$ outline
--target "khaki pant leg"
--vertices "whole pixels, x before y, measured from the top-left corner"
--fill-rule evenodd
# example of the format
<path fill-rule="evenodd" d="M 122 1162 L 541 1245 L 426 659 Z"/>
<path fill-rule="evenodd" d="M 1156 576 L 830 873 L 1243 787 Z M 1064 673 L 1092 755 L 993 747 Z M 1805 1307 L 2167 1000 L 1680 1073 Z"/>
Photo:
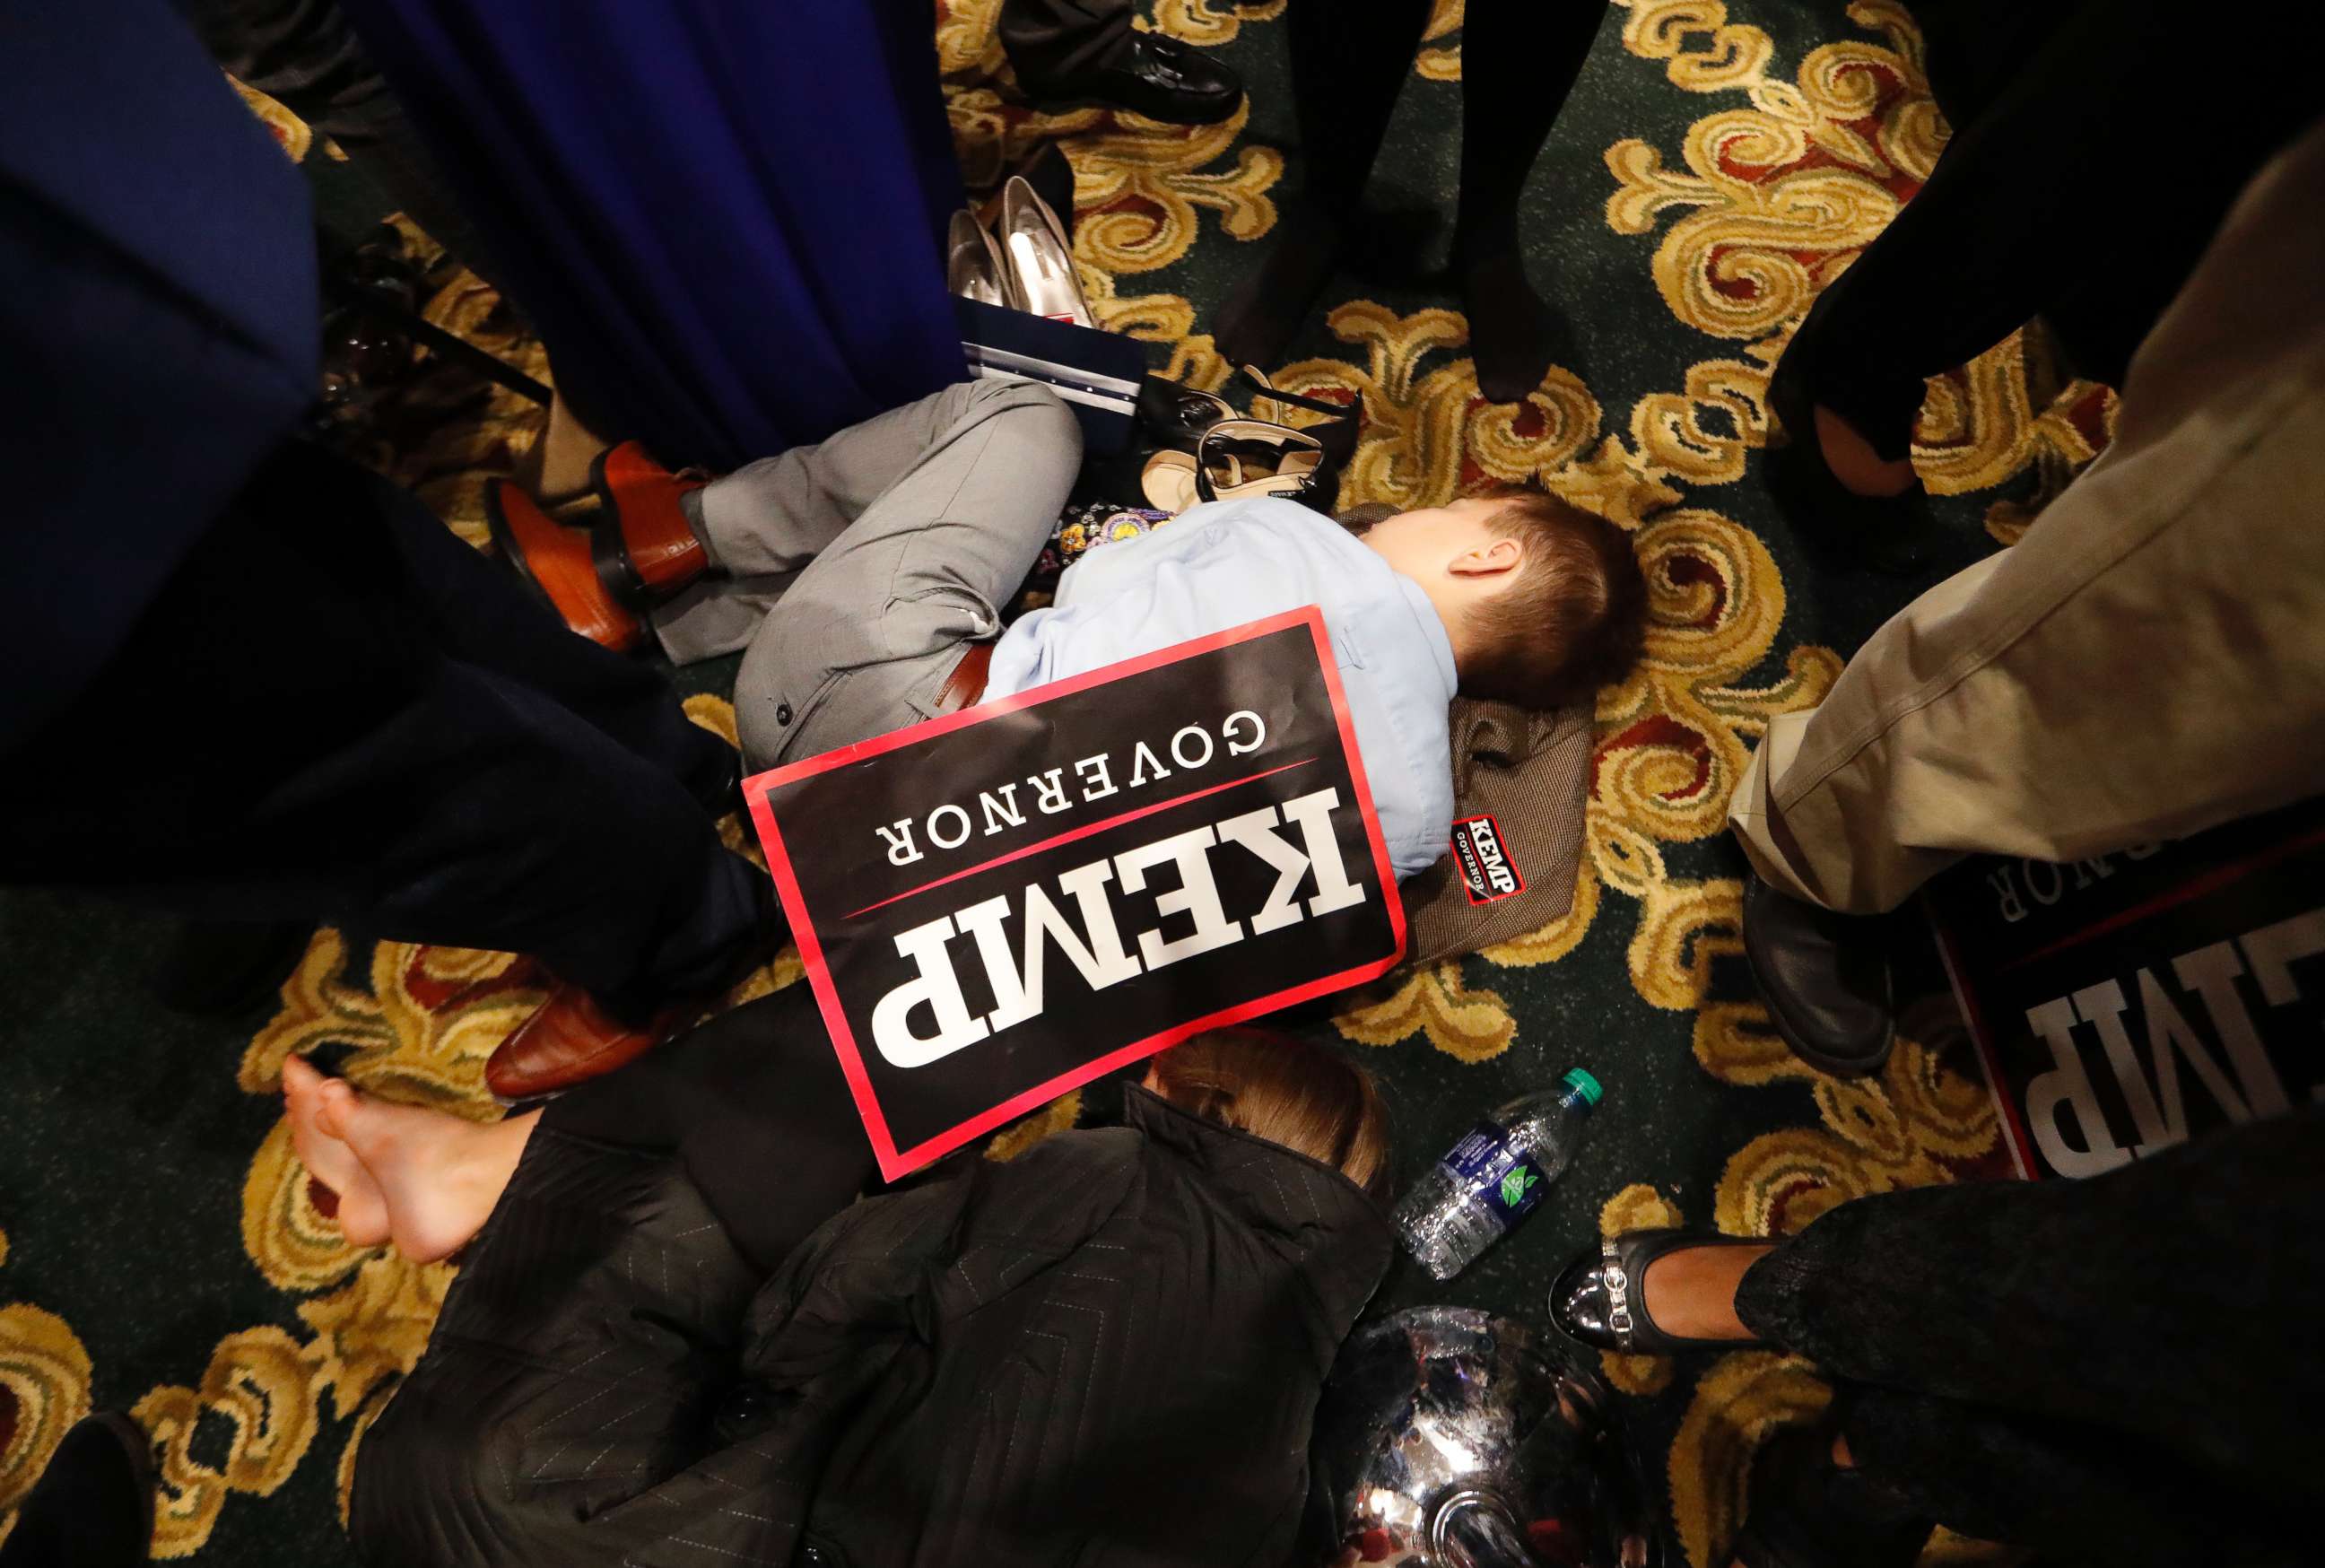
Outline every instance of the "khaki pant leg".
<path fill-rule="evenodd" d="M 1760 874 L 1783 890 L 1839 910 L 1870 914 L 1893 907 L 1962 853 L 1992 852 L 2062 861 L 2197 830 L 2325 790 L 2325 312 L 2315 281 L 2325 274 L 2325 134 L 2312 134 L 2256 181 L 2132 367 L 2115 446 L 2047 510 L 2021 544 L 1939 585 L 1876 632 L 1817 710 L 1774 719 L 1731 805 L 1731 824 Z"/>

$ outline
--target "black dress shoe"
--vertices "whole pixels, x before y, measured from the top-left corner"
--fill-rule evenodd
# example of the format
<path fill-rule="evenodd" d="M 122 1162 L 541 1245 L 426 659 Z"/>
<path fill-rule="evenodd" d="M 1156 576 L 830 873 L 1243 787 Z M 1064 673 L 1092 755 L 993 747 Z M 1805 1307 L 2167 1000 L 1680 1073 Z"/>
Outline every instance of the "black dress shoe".
<path fill-rule="evenodd" d="M 1763 1445 L 1752 1461 L 1746 1522 L 1731 1546 L 1730 1556 L 1746 1568 L 1913 1568 L 1934 1527 L 1933 1522 L 1918 1517 L 1886 1488 L 1855 1470 L 1842 1470 L 1832 1461 L 1833 1424 L 1784 1431 Z"/>
<path fill-rule="evenodd" d="M 1780 1036 L 1799 1058 L 1823 1072 L 1841 1077 L 1865 1076 L 1880 1072 L 1894 1046 L 1894 994 L 1885 930 L 1877 919 L 1834 913 L 1781 894 L 1755 875 L 1746 884 L 1742 918 L 1744 946 L 1751 972 Z"/>
<path fill-rule="evenodd" d="M 146 1561 L 153 1536 L 155 1478 L 149 1438 L 126 1415 L 103 1413 L 87 1417 L 66 1433 L 47 1466 L 20 1505 L 14 1527 L 0 1548 L 0 1568 L 134 1568 Z"/>
<path fill-rule="evenodd" d="M 1049 76 L 1019 75 L 1020 86 L 1029 98 L 1044 110 L 1092 107 L 1124 109 L 1162 122 L 1182 125 L 1213 125 L 1231 116 L 1245 97 L 1242 80 L 1234 71 L 1178 40 L 1149 33 L 1134 33 L 1111 60 L 1087 69 Z"/>
<path fill-rule="evenodd" d="M 1553 1322 L 1569 1337 L 1598 1349 L 1627 1354 L 1666 1354 L 1690 1348 L 1725 1350 L 1751 1348 L 1764 1342 L 1756 1339 L 1713 1339 L 1668 1334 L 1656 1325 L 1645 1308 L 1644 1285 L 1649 1265 L 1666 1253 L 1699 1247 L 1764 1246 L 1765 1240 L 1667 1228 L 1634 1231 L 1605 1239 L 1598 1252 L 1579 1255 L 1563 1269 L 1551 1289 L 1550 1308 Z"/>

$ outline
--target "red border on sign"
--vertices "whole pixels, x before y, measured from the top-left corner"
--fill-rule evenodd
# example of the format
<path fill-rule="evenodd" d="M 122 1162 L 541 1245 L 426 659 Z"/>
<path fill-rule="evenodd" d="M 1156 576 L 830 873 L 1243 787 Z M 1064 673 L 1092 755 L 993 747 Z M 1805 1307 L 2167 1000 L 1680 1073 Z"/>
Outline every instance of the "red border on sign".
<path fill-rule="evenodd" d="M 1310 765 L 1316 758 L 1306 757 L 1117 813 L 952 872 L 841 916 L 849 920 L 994 868 L 1176 807 Z"/>
<path fill-rule="evenodd" d="M 2022 1118 L 1974 988 L 1967 982 L 1953 938 L 1934 907 L 1924 897 L 1923 911 L 1980 1062 L 1990 1096 L 2004 1130 L 2004 1140 L 2021 1180 L 2040 1180 L 2042 1174 L 2035 1151 Z"/>
<path fill-rule="evenodd" d="M 755 775 L 744 782 L 745 794 L 805 970 L 885 1180 L 894 1181 L 1076 1088 L 1207 1030 L 1242 1022 L 1378 978 L 1403 959 L 1408 939 L 1405 915 L 1354 731 L 1353 719 L 1319 606 L 1310 605 L 937 718 Z M 928 738 L 1036 706 L 1107 682 L 1302 625 L 1311 633 L 1390 918 L 1394 942 L 1386 957 L 1172 1026 L 1020 1093 L 909 1149 L 897 1149 L 811 925 L 790 855 L 764 797 L 767 789 L 843 767 Z"/>
<path fill-rule="evenodd" d="M 1455 833 L 1469 823 L 1481 821 L 1487 822 L 1501 850 L 1503 863 L 1515 880 L 1515 886 L 1506 892 L 1479 896 L 1471 885 L 1464 866 L 1457 864 L 1456 870 L 1461 877 L 1465 893 L 1471 906 L 1478 906 L 1521 895 L 1526 890 L 1526 880 L 1508 851 L 1506 840 L 1495 815 L 1489 812 L 1480 812 L 1456 821 L 1451 826 Z"/>

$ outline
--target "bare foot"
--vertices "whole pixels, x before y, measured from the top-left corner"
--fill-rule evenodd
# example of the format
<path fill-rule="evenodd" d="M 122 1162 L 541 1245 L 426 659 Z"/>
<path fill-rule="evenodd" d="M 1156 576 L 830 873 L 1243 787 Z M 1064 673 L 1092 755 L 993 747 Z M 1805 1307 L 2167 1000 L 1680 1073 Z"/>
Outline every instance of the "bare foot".
<path fill-rule="evenodd" d="M 1824 460 L 1840 484 L 1854 494 L 1871 498 L 1894 497 L 1914 487 L 1919 480 L 1909 459 L 1882 459 L 1867 440 L 1839 415 L 1820 405 L 1814 411 L 1817 436 Z"/>
<path fill-rule="evenodd" d="M 366 1097 L 336 1080 L 321 1085 L 320 1125 L 344 1140 L 384 1196 L 389 1235 L 399 1250 L 415 1263 L 447 1257 L 467 1244 L 483 1226 L 514 1174 L 539 1113 L 486 1125 L 445 1113 Z"/>
<path fill-rule="evenodd" d="M 283 1063 L 282 1081 L 295 1152 L 311 1177 L 337 1195 L 337 1221 L 349 1245 L 371 1248 L 387 1240 L 390 1235 L 384 1198 L 353 1151 L 342 1139 L 324 1128 L 320 1121 L 323 1085 L 329 1081 L 302 1056 L 292 1055 Z"/>
<path fill-rule="evenodd" d="M 1747 1340 L 1755 1337 L 1734 1313 L 1734 1296 L 1746 1269 L 1773 1248 L 1773 1244 L 1755 1247 L 1688 1247 L 1661 1255 L 1649 1265 L 1641 1285 L 1648 1313 L 1655 1325 L 1668 1334 L 1695 1338 Z"/>

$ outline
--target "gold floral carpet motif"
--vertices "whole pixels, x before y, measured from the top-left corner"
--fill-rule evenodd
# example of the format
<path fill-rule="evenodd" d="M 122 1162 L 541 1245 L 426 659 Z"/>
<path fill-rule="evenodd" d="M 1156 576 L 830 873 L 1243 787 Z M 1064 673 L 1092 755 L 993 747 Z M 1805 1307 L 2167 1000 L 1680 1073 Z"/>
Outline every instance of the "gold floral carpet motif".
<path fill-rule="evenodd" d="M 1533 265 L 1599 353 L 1589 376 L 1558 366 L 1517 405 L 1479 397 L 1460 313 L 1428 298 L 1336 297 L 1278 384 L 1359 402 L 1366 422 L 1341 501 L 1433 506 L 1481 481 L 1534 478 L 1632 530 L 1651 585 L 1652 629 L 1642 666 L 1600 697 L 1586 849 L 1567 916 L 1469 960 L 1431 965 L 1346 1001 L 1329 1028 L 1378 1070 L 1397 1109 L 1408 1170 L 1488 1106 L 1586 1060 L 1611 1090 L 1595 1140 L 1535 1223 L 1448 1290 L 1395 1286 L 1389 1304 L 1435 1298 L 1489 1306 L 1545 1328 L 1541 1294 L 1563 1259 L 1598 1230 L 1686 1222 L 1746 1235 L 1792 1233 L 1838 1202 L 1995 1173 L 1996 1126 L 1943 1004 L 1913 1010 L 1885 1073 L 1857 1082 L 1821 1078 L 1788 1054 L 1739 974 L 1740 861 L 1722 839 L 1728 798 L 1770 718 L 1818 703 L 1844 659 L 1794 630 L 1804 559 L 1755 481 L 1752 454 L 1769 441 L 1768 372 L 1808 305 L 1926 179 L 1947 135 L 1922 74 L 1920 39 L 1904 5 L 1870 0 L 1746 23 L 1718 0 L 1616 0 L 1576 101 L 1552 140 L 1528 199 L 1586 238 Z M 0 1508 L 11 1507 L 99 1389 L 148 1427 L 162 1458 L 157 1557 L 312 1563 L 353 1555 L 322 1516 L 344 1506 L 363 1435 L 422 1351 L 451 1272 L 345 1244 L 278 1118 L 231 1159 L 240 1187 L 186 1192 L 189 1206 L 237 1204 L 240 1252 L 177 1283 L 174 1310 L 209 1327 L 210 1353 L 142 1389 L 107 1381 L 99 1359 L 136 1324 L 83 1339 L 73 1301 L 21 1299 L 0 1253 Z M 1226 55 L 1253 80 L 1253 102 L 1223 125 L 1186 130 L 1097 110 L 1037 114 L 1018 98 L 993 33 L 998 0 L 939 0 L 936 34 L 951 121 L 970 185 L 985 186 L 1045 142 L 1063 148 L 1077 174 L 1076 261 L 1102 324 L 1153 343 L 1162 375 L 1219 390 L 1231 374 L 1203 329 L 1211 306 L 1266 240 L 1296 162 L 1280 32 L 1286 1 L 1158 0 L 1148 24 Z M 543 993 L 541 975 L 514 956 L 387 943 L 366 949 L 320 932 L 267 1024 L 200 1069 L 219 1093 L 263 1113 L 287 1054 L 323 1049 L 365 1090 L 489 1118 L 484 1059 Z M 2113 394 L 2058 376 L 2024 333 L 1931 386 L 1913 456 L 1926 488 L 1959 504 L 1962 532 L 2006 544 L 2105 441 Z M 1829 1392 L 1800 1359 L 1753 1350 L 1689 1367 L 1648 1358 L 1603 1358 L 1663 1495 L 1677 1558 L 1709 1568 L 1739 1523 L 1751 1452 L 1774 1429 L 1814 1416 Z M 537 439 L 538 410 L 441 369 L 420 375 L 382 422 L 374 459 L 483 547 L 481 488 Z M 546 357 L 473 274 L 439 257 L 425 315 L 545 378 Z M 1461 0 L 1440 0 L 1408 88 L 1441 153 L 1458 117 Z M 336 155 L 277 105 L 245 92 L 294 160 Z M 1076 1121 L 1072 1096 L 997 1138 L 992 1158 Z M 1925 1562 L 1988 1561 L 1996 1549 L 1940 1534 Z M 739 990 L 737 1001 L 799 979 L 788 952 Z M 716 693 L 695 694 L 689 711 L 732 738 L 732 712 Z M 0 1225 L 31 1230 L 38 1194 L 14 1185 Z M 1910 592 L 1852 606 L 1859 637 Z M 1424 163 L 1393 139 L 1383 171 Z"/>

